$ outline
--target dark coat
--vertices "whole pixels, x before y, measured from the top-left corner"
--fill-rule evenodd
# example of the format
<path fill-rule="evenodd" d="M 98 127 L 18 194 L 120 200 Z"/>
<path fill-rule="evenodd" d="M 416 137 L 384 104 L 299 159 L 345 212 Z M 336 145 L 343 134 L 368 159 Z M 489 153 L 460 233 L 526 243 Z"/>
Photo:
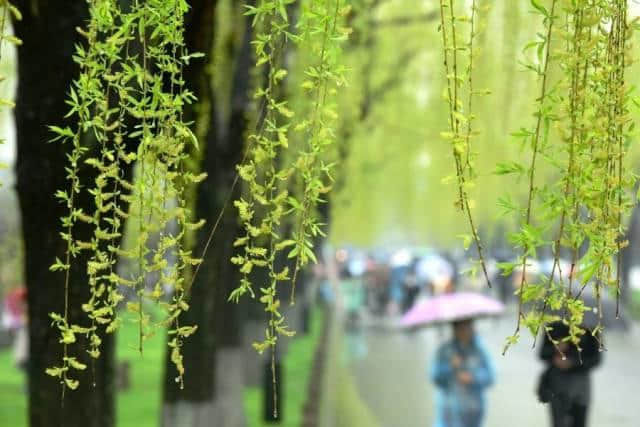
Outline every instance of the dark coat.
<path fill-rule="evenodd" d="M 560 369 L 554 366 L 552 360 L 557 350 L 547 334 L 544 334 L 544 341 L 540 353 L 540 358 L 548 365 L 549 385 L 552 394 L 565 400 L 583 405 L 588 405 L 590 398 L 590 387 L 589 374 L 592 369 L 600 364 L 602 357 L 598 340 L 588 329 L 579 341 L 580 352 L 574 344 L 569 343 L 569 349 L 563 353 L 571 363 L 571 367 L 565 370 Z M 559 321 L 550 325 L 553 329 L 548 333 L 554 340 L 560 340 L 569 335 L 568 327 Z"/>
<path fill-rule="evenodd" d="M 565 351 L 565 355 L 572 363 L 573 367 L 568 370 L 568 372 L 587 372 L 601 363 L 601 354 L 599 342 L 588 329 L 579 341 L 580 352 L 574 344 L 569 344 L 569 350 Z M 546 334 L 544 334 L 544 341 L 540 353 L 540 358 L 551 366 L 553 356 L 557 350 L 554 345 Z M 553 329 L 548 334 L 555 340 L 560 340 L 569 335 L 569 327 L 561 322 L 555 322 L 550 325 Z"/>

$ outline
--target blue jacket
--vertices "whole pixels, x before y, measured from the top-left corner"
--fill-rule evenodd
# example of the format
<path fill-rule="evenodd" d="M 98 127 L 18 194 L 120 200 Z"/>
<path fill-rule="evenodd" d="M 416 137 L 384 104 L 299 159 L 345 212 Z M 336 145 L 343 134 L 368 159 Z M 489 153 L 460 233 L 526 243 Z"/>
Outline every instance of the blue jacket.
<path fill-rule="evenodd" d="M 464 347 L 454 340 L 444 343 L 438 350 L 430 371 L 430 378 L 436 386 L 436 416 L 435 427 L 478 427 L 482 426 L 485 410 L 485 402 L 484 393 L 485 389 L 492 385 L 495 379 L 495 371 L 490 356 L 478 338 L 474 336 L 470 346 Z M 473 380 L 470 385 L 462 385 L 456 379 L 457 371 L 466 371 L 472 374 Z M 451 364 L 451 359 L 456 354 L 463 360 L 462 365 L 456 371 Z"/>

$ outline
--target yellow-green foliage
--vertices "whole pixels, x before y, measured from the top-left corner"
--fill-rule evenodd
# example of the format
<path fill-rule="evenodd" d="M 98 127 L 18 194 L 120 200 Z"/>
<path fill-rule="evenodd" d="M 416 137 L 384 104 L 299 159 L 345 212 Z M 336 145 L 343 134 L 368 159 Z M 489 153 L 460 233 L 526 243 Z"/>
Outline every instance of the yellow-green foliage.
<path fill-rule="evenodd" d="M 291 281 L 295 287 L 296 273 L 310 261 L 315 261 L 313 250 L 313 238 L 323 234 L 322 227 L 315 214 L 315 207 L 330 189 L 331 175 L 331 164 L 326 162 L 326 150 L 335 140 L 333 128 L 337 115 L 332 100 L 335 95 L 337 87 L 344 84 L 343 69 L 339 62 L 340 44 L 346 37 L 347 32 L 339 23 L 348 10 L 340 0 L 312 0 L 299 2 L 300 14 L 296 26 L 292 28 L 287 8 L 296 2 L 281 0 L 264 1 L 249 9 L 247 15 L 253 17 L 257 33 L 253 42 L 257 68 L 266 67 L 267 81 L 254 92 L 261 106 L 257 131 L 249 135 L 248 160 L 238 167 L 238 173 L 247 186 L 247 196 L 234 202 L 246 233 L 235 241 L 235 246 L 243 247 L 243 253 L 230 260 L 238 265 L 243 276 L 240 285 L 229 297 L 236 302 L 244 294 L 255 295 L 248 275 L 256 268 L 268 269 L 269 282 L 260 286 L 260 300 L 270 318 L 264 341 L 253 344 L 260 353 L 274 346 L 279 335 L 292 335 L 280 312 L 279 284 Z M 311 52 L 312 64 L 305 68 L 297 86 L 292 90 L 301 91 L 309 101 L 300 111 L 293 111 L 282 95 L 284 83 L 291 71 L 283 66 L 287 45 L 292 43 L 301 51 Z M 284 250 L 286 257 L 295 261 L 293 273 L 286 267 L 276 267 L 276 260 Z M 292 224 L 291 235 L 284 235 L 286 220 Z M 290 143 L 290 139 L 304 141 L 300 144 Z M 301 188 L 298 192 L 290 190 L 295 186 Z M 295 300 L 292 289 L 291 304 Z"/>
<path fill-rule="evenodd" d="M 477 35 L 477 24 L 478 8 L 475 0 L 471 0 L 470 15 L 457 15 L 454 0 L 440 0 L 440 31 L 442 35 L 443 57 L 447 86 L 444 96 L 448 106 L 448 113 L 449 131 L 440 133 L 442 137 L 451 144 L 455 166 L 455 177 L 458 189 L 458 197 L 455 203 L 456 208 L 466 215 L 469 224 L 471 235 L 462 235 L 465 250 L 469 247 L 472 241 L 475 243 L 486 280 L 490 284 L 483 256 L 483 249 L 474 220 L 472 213 L 474 202 L 468 194 L 475 184 L 476 173 L 475 168 L 475 160 L 476 154 L 472 147 L 472 139 L 478 133 L 473 127 L 475 117 L 473 110 L 475 96 L 485 93 L 474 87 L 474 40 Z M 469 23 L 468 41 L 462 42 L 461 38 L 462 34 L 460 26 L 464 23 Z"/>
<path fill-rule="evenodd" d="M 67 242 L 66 259 L 55 261 L 50 270 L 65 273 L 65 312 L 51 315 L 53 322 L 60 332 L 60 341 L 64 346 L 64 356 L 60 366 L 47 369 L 47 373 L 60 379 L 64 387 L 75 389 L 78 385 L 72 374 L 73 370 L 83 370 L 85 366 L 67 355 L 67 348 L 76 341 L 75 334 L 87 335 L 90 343 L 89 356 L 99 358 L 101 344 L 100 331 L 115 332 L 120 322 L 115 306 L 124 298 L 118 287 L 132 287 L 137 295 L 137 301 L 129 301 L 126 308 L 137 316 L 139 327 L 139 352 L 145 338 L 151 335 L 155 327 L 166 327 L 170 336 L 171 359 L 177 368 L 179 382 L 184 372 L 180 350 L 183 339 L 195 332 L 195 326 L 180 326 L 179 315 L 188 308 L 182 271 L 199 263 L 181 243 L 185 231 L 200 227 L 203 222 L 191 223 L 182 192 L 185 187 L 205 178 L 183 171 L 188 144 L 197 145 L 197 140 L 182 117 L 184 106 L 193 102 L 196 97 L 183 86 L 182 70 L 192 59 L 202 54 L 186 52 L 183 36 L 183 18 L 189 7 L 185 0 L 156 0 L 136 1 L 127 9 L 121 9 L 117 0 L 98 0 L 90 3 L 90 17 L 87 28 L 78 30 L 87 40 L 77 47 L 74 59 L 80 68 L 80 74 L 70 89 L 68 103 L 70 110 L 67 115 L 76 119 L 76 126 L 63 128 L 50 126 L 55 138 L 70 146 L 68 173 L 69 189 L 57 191 L 56 197 L 68 207 L 69 215 L 61 219 L 64 229 L 60 236 Z M 68 298 L 71 264 L 82 250 L 88 253 L 86 268 L 92 297 L 81 307 L 87 315 L 86 325 L 70 324 L 68 317 Z M 120 277 L 114 268 L 118 257 L 134 259 L 137 264 L 137 273 L 129 277 Z M 136 243 L 127 249 L 120 245 L 125 219 L 137 224 Z M 155 324 L 143 309 L 143 298 L 152 299 L 164 309 L 165 317 Z M 93 227 L 93 237 L 88 241 L 79 241 L 74 234 L 74 226 L 81 222 Z M 80 192 L 87 192 L 93 200 L 92 210 L 86 213 L 75 205 Z M 94 183 L 80 182 L 79 169 L 87 167 L 95 169 Z M 137 178 L 131 183 L 123 173 L 124 166 L 133 162 L 137 164 Z M 159 278 L 150 292 L 146 288 L 146 276 L 154 272 Z M 166 287 L 173 290 L 168 302 L 163 302 Z"/>
<path fill-rule="evenodd" d="M 630 63 L 629 43 L 635 24 L 628 21 L 626 0 L 588 0 L 577 1 L 553 0 L 545 3 L 532 0 L 531 5 L 544 24 L 545 31 L 526 47 L 536 52 L 535 60 L 525 66 L 540 77 L 540 91 L 536 101 L 537 107 L 533 128 L 522 128 L 517 134 L 523 146 L 531 151 L 530 164 L 515 162 L 499 164 L 498 174 L 526 176 L 529 197 L 524 208 L 514 204 L 508 207 L 522 223 L 520 230 L 511 236 L 512 243 L 522 251 L 519 262 L 502 265 L 507 273 L 518 265 L 526 271 L 528 259 L 535 256 L 541 247 L 550 246 L 555 257 L 551 274 L 539 283 L 528 283 L 523 273 L 520 288 L 520 311 L 516 333 L 507 343 L 516 341 L 521 322 L 535 334 L 549 317 L 547 312 L 565 310 L 564 321 L 569 325 L 573 342 L 577 342 L 583 331 L 581 326 L 586 308 L 580 297 L 587 286 L 593 286 L 598 306 L 603 293 L 619 294 L 619 251 L 625 246 L 623 218 L 631 208 L 635 176 L 627 170 L 625 160 L 634 127 L 629 115 L 629 87 L 625 74 Z M 546 164 L 555 170 L 556 183 L 542 185 L 535 171 Z M 562 247 L 571 252 L 570 267 L 563 267 L 560 262 Z M 535 308 L 525 315 L 522 308 L 524 303 L 532 304 Z M 603 329 L 599 321 L 593 331 L 596 335 Z M 580 251 L 586 243 L 588 249 Z"/>
<path fill-rule="evenodd" d="M 7 0 L 2 0 L 0 3 L 1 12 L 0 21 L 0 59 L 2 56 L 2 50 L 5 43 L 9 43 L 16 46 L 20 46 L 22 43 L 20 39 L 6 32 L 8 21 L 12 18 L 16 20 L 21 20 L 22 18 L 20 11 Z M 15 104 L 10 99 L 0 98 L 0 107 L 6 107 L 13 108 Z M 0 83 L 8 77 L 0 74 Z M 0 169 L 7 168 L 4 163 L 0 162 Z M 5 143 L 4 139 L 0 138 L 0 145 Z M 2 186 L 2 182 L 0 180 L 0 187 Z"/>

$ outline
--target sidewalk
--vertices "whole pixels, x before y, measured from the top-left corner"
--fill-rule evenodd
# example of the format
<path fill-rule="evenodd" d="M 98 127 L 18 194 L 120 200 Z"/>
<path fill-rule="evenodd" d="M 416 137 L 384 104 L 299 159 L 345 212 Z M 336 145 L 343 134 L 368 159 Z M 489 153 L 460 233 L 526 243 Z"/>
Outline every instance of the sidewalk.
<path fill-rule="evenodd" d="M 432 388 L 427 379 L 427 368 L 433 353 L 439 344 L 449 336 L 449 328 L 434 328 L 411 334 L 380 327 L 364 329 L 362 338 L 366 343 L 368 353 L 366 357 L 351 364 L 361 397 L 379 420 L 382 427 L 404 427 L 431 426 L 433 421 Z M 519 344 L 511 348 L 505 356 L 501 355 L 505 338 L 513 332 L 515 317 L 510 315 L 504 318 L 477 322 L 476 329 L 492 353 L 498 373 L 498 381 L 489 393 L 486 427 L 543 427 L 549 425 L 548 408 L 537 402 L 534 391 L 538 376 L 544 367 L 537 357 L 537 349 L 531 349 L 532 339 L 524 333 Z M 603 363 L 595 372 L 593 378 L 593 397 L 589 425 L 600 427 L 638 427 L 640 413 L 638 396 L 640 391 L 640 326 L 636 326 L 626 334 L 620 331 L 610 331 L 605 337 L 608 350 L 604 355 Z"/>

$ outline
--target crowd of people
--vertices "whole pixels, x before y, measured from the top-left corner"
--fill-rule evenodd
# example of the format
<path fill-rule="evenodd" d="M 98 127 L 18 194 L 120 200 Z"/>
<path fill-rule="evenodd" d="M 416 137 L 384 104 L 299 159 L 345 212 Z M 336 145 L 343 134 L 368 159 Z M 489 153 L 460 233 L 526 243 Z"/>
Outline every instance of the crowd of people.
<path fill-rule="evenodd" d="M 487 293 L 486 287 L 461 276 L 460 270 L 465 267 L 462 259 L 451 254 L 432 251 L 414 252 L 404 249 L 393 252 L 375 251 L 368 252 L 342 249 L 335 252 L 335 262 L 339 278 L 339 290 L 332 289 L 328 281 L 321 292 L 333 300 L 340 294 L 345 315 L 345 331 L 348 352 L 355 360 L 366 356 L 366 343 L 361 335 L 363 316 L 405 319 L 416 311 L 434 309 L 439 304 L 446 304 L 444 296 Z M 450 313 L 448 318 L 437 314 L 426 323 L 451 325 L 451 338 L 441 343 L 430 366 L 428 376 L 435 388 L 435 427 L 480 427 L 484 425 L 486 390 L 496 382 L 496 372 L 492 358 L 474 328 L 474 320 L 484 314 L 481 306 L 478 312 L 469 307 L 465 313 L 463 298 L 457 298 L 458 310 L 443 310 Z M 568 341 L 569 331 L 565 324 L 559 321 L 549 325 L 549 333 L 543 335 L 543 344 L 538 354 L 546 367 L 540 376 L 536 399 L 549 404 L 550 419 L 552 427 L 585 427 L 590 397 L 590 373 L 600 363 L 601 355 L 598 342 L 588 329 L 577 344 Z M 495 298 L 495 304 L 502 306 L 515 299 L 514 294 L 520 281 L 518 269 L 508 277 L 500 275 L 493 262 L 489 269 L 497 284 L 482 307 L 491 306 L 489 299 Z M 530 270 L 529 274 L 544 274 L 546 265 L 542 264 Z"/>

